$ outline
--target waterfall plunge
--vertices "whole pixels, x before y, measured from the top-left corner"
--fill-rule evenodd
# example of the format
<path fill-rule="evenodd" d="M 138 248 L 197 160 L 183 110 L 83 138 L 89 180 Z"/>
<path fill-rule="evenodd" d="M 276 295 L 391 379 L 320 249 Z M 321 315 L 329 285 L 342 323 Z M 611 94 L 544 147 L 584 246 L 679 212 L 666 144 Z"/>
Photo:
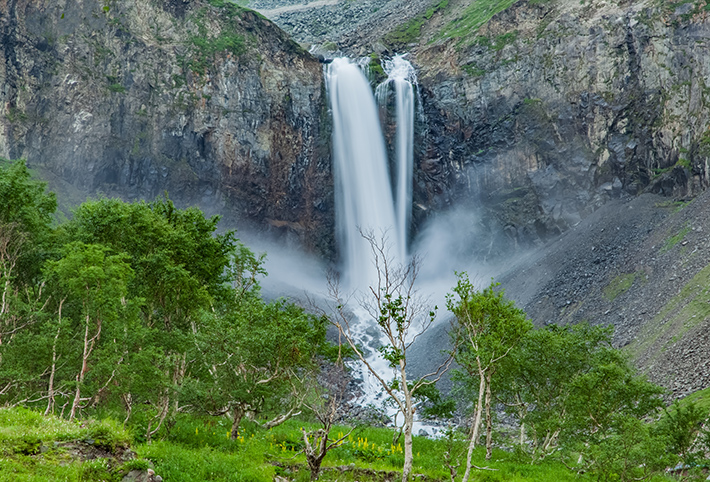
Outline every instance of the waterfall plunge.
<path fill-rule="evenodd" d="M 390 93 L 390 86 L 394 85 L 395 100 L 396 142 L 395 146 L 396 160 L 396 185 L 395 189 L 396 229 L 400 259 L 405 260 L 408 253 L 407 248 L 412 202 L 413 164 L 414 121 L 414 86 L 416 82 L 416 74 L 412 65 L 403 56 L 399 55 L 384 62 L 384 70 L 388 75 L 388 79 L 377 87 L 376 94 L 380 106 L 387 107 Z"/>
<path fill-rule="evenodd" d="M 370 286 L 376 286 L 377 273 L 373 264 L 371 247 L 359 232 L 372 232 L 376 237 L 385 234 L 395 256 L 394 263 L 405 263 L 407 258 L 407 241 L 411 214 L 412 192 L 414 110 L 414 87 L 416 80 L 414 69 L 403 57 L 397 56 L 383 65 L 389 78 L 375 90 L 382 107 L 388 108 L 390 91 L 394 89 L 396 131 L 395 136 L 395 163 L 396 183 L 393 197 L 385 146 L 375 103 L 369 83 L 359 67 L 342 58 L 333 60 L 327 71 L 327 82 L 333 117 L 333 149 L 335 162 L 337 234 L 344 263 L 344 271 L 348 288 L 365 290 Z M 362 379 L 363 395 L 359 402 L 363 406 L 378 406 L 387 398 L 379 382 L 362 364 L 354 364 L 355 373 Z M 388 373 L 389 365 L 376 350 L 379 342 L 363 322 L 354 327 L 353 335 L 363 345 L 373 350 L 367 361 L 380 374 Z M 362 320 L 367 319 L 369 314 L 354 306 L 354 315 Z M 414 430 L 430 429 L 417 421 Z M 390 406 L 386 413 L 391 417 L 398 411 Z"/>
<path fill-rule="evenodd" d="M 376 280 L 377 273 L 371 261 L 371 248 L 367 240 L 362 237 L 361 231 L 378 237 L 383 235 L 392 236 L 391 231 L 395 225 L 395 215 L 388 171 L 385 145 L 379 123 L 376 105 L 368 82 L 360 67 L 341 57 L 330 64 L 328 75 L 328 85 L 333 118 L 333 151 L 335 162 L 337 236 L 344 263 L 346 285 L 351 288 L 364 290 Z"/>
<path fill-rule="evenodd" d="M 345 58 L 335 59 L 328 68 L 327 81 L 333 118 L 333 150 L 335 161 L 337 236 L 343 261 L 346 284 L 351 289 L 364 289 L 374 284 L 377 274 L 371 259 L 371 247 L 360 233 L 370 233 L 377 237 L 386 236 L 396 255 L 395 263 L 406 262 L 411 202 L 414 113 L 414 92 L 412 83 L 415 78 L 414 69 L 403 57 L 397 56 L 383 65 L 389 77 L 377 90 L 379 101 L 387 103 L 390 87 L 394 85 L 396 108 L 396 197 L 392 193 L 386 150 L 375 102 L 368 81 L 359 67 Z"/>

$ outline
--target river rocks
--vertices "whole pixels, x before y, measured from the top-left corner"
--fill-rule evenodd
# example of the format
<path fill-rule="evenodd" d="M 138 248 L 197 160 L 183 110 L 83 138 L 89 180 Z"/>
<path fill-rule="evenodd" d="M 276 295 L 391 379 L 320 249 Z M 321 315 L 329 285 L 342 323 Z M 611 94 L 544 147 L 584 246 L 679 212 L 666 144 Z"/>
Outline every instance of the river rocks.
<path fill-rule="evenodd" d="M 105 10 L 101 2 L 74 0 L 63 2 L 4 0 L 0 4 L 0 156 L 24 159 L 60 192 L 60 198 L 76 202 L 88 193 L 147 200 L 167 192 L 179 206 L 197 205 L 210 214 L 223 214 L 227 225 L 245 227 L 292 239 L 305 248 L 326 255 L 333 253 L 333 205 L 329 150 L 329 127 L 320 64 L 267 19 L 235 6 L 213 7 L 210 2 L 177 0 L 112 2 Z"/>

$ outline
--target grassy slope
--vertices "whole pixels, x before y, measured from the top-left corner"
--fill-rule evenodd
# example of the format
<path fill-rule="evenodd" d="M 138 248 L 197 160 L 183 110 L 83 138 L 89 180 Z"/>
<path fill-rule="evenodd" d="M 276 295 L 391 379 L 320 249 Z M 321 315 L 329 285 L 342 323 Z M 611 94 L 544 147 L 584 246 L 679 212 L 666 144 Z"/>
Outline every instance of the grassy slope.
<path fill-rule="evenodd" d="M 179 419 L 167 439 L 150 444 L 137 444 L 133 448 L 140 458 L 124 463 L 120 456 L 131 439 L 130 433 L 111 420 L 70 422 L 24 409 L 0 409 L 0 481 L 119 481 L 131 468 L 147 468 L 150 463 L 163 479 L 170 482 L 193 481 L 268 482 L 280 475 L 299 482 L 310 479 L 300 452 L 303 421 L 294 420 L 266 432 L 253 423 L 246 423 L 237 441 L 229 440 L 227 420 L 186 417 Z M 392 444 L 392 432 L 387 429 L 363 427 L 355 429 L 346 443 L 332 451 L 325 460 L 322 480 L 361 481 L 397 479 L 396 472 L 402 465 L 401 444 Z M 533 465 L 508 452 L 494 451 L 493 461 L 485 462 L 483 451 L 477 450 L 473 463 L 496 470 L 474 473 L 474 480 L 523 482 L 588 480 L 585 476 L 576 475 L 557 462 L 549 461 Z M 448 442 L 416 437 L 414 446 L 415 460 L 414 472 L 425 476 L 422 480 L 450 480 L 443 458 Z M 99 458 L 87 461 L 78 460 L 69 445 L 94 449 Z M 465 443 L 459 440 L 453 448 L 460 461 L 464 459 Z M 335 428 L 335 433 L 343 432 L 346 427 Z"/>
<path fill-rule="evenodd" d="M 383 40 L 385 44 L 395 48 L 404 47 L 420 40 L 423 33 L 427 32 L 428 41 L 454 39 L 458 45 L 469 44 L 475 40 L 479 28 L 490 20 L 493 16 L 510 7 L 516 0 L 479 0 L 475 1 L 461 0 L 434 0 L 428 10 L 396 28 L 386 35 Z M 435 21 L 431 21 L 436 16 Z"/>
<path fill-rule="evenodd" d="M 70 422 L 54 417 L 45 417 L 41 414 L 27 409 L 0 409 L 0 481 L 39 481 L 118 480 L 132 468 L 147 467 L 147 461 L 130 461 L 124 464 L 117 458 L 129 445 L 131 437 L 123 428 L 110 420 L 96 421 Z M 114 454 L 108 457 L 85 461 L 77 459 L 74 454 L 79 446 L 81 451 L 98 455 Z"/>

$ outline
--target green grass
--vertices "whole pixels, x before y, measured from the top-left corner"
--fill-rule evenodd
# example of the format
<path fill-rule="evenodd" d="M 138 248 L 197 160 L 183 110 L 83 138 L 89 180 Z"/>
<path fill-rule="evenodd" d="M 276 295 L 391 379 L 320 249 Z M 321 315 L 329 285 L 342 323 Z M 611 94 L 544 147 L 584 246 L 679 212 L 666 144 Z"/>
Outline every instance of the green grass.
<path fill-rule="evenodd" d="M 480 77 L 484 75 L 485 75 L 486 71 L 485 70 L 478 67 L 473 63 L 469 63 L 462 66 L 462 70 L 468 75 L 472 77 Z"/>
<path fill-rule="evenodd" d="M 180 415 L 167 433 L 151 444 L 140 444 L 132 447 L 141 458 L 125 462 L 110 457 L 84 461 L 74 459 L 53 442 L 80 441 L 94 441 L 95 446 L 110 448 L 126 447 L 132 436 L 119 423 L 110 420 L 71 422 L 22 408 L 0 409 L 0 481 L 97 481 L 118 482 L 131 469 L 145 469 L 152 465 L 157 473 L 169 482 L 272 482 L 278 475 L 298 482 L 310 480 L 302 452 L 301 426 L 310 429 L 316 427 L 302 420 L 293 420 L 267 431 L 250 421 L 244 422 L 237 440 L 229 438 L 229 421 L 225 419 Z M 323 464 L 322 482 L 372 482 L 384 480 L 385 472 L 391 474 L 400 470 L 403 462 L 402 441 L 393 441 L 393 430 L 385 428 L 359 427 L 352 432 L 345 443 L 329 452 Z M 471 481 L 508 482 L 567 481 L 592 480 L 586 475 L 578 475 L 556 460 L 547 460 L 534 464 L 515 452 L 494 450 L 492 460 L 485 461 L 485 447 L 477 447 L 472 462 L 479 467 L 490 467 L 494 471 L 474 471 Z M 444 454 L 451 448 L 455 462 L 465 464 L 466 441 L 460 439 L 455 442 L 414 437 L 414 471 L 421 480 L 449 481 L 449 473 L 444 464 Z M 349 428 L 343 426 L 333 428 L 332 436 L 343 436 Z"/>
<path fill-rule="evenodd" d="M 304 457 L 301 453 L 302 445 L 301 427 L 315 428 L 305 421 L 293 420 L 267 431 L 250 422 L 243 424 L 238 441 L 231 441 L 227 436 L 228 424 L 226 420 L 200 418 L 185 416 L 180 418 L 165 441 L 136 447 L 137 453 L 153 462 L 157 472 L 167 480 L 181 482 L 209 480 L 214 481 L 272 481 L 276 474 L 300 482 L 309 480 Z M 402 469 L 403 455 L 401 439 L 393 444 L 393 431 L 385 428 L 359 427 L 354 430 L 343 445 L 330 451 L 324 461 L 320 481 L 359 482 L 382 480 L 384 472 L 396 472 Z M 517 482 L 590 480 L 586 477 L 577 475 L 555 460 L 548 460 L 536 465 L 512 452 L 494 450 L 492 461 L 485 461 L 485 448 L 479 447 L 474 454 L 474 465 L 492 467 L 495 471 L 474 472 L 472 481 L 506 481 Z M 413 472 L 434 480 L 449 481 L 449 473 L 444 464 L 444 454 L 447 450 L 447 441 L 415 437 L 413 450 L 414 456 Z M 465 441 L 458 441 L 454 451 L 461 463 L 465 464 Z M 333 428 L 332 435 L 340 437 L 348 432 L 348 427 L 341 426 Z"/>
<path fill-rule="evenodd" d="M 45 417 L 38 412 L 22 408 L 0 409 L 0 482 L 9 481 L 56 481 L 60 480 L 79 481 L 92 481 L 105 480 L 109 482 L 118 481 L 139 461 L 131 461 L 125 469 L 120 462 L 103 458 L 87 461 L 76 460 L 68 451 L 65 443 L 76 442 L 102 450 L 114 451 L 128 447 L 132 439 L 131 435 L 118 423 L 107 419 L 99 421 L 89 420 L 70 422 L 53 416 Z"/>
<path fill-rule="evenodd" d="M 245 36 L 237 32 L 242 29 L 238 20 L 245 10 L 231 1 L 223 0 L 210 0 L 210 4 L 219 10 L 218 15 L 220 22 L 220 32 L 215 36 L 209 36 L 206 24 L 206 20 L 210 14 L 205 7 L 201 9 L 194 15 L 193 20 L 197 26 L 198 34 L 190 36 L 189 43 L 192 51 L 189 66 L 192 71 L 203 75 L 213 62 L 217 53 L 228 52 L 238 57 L 245 53 L 247 49 Z"/>
<path fill-rule="evenodd" d="M 510 7 L 514 2 L 514 0 L 478 0 L 465 9 L 461 16 L 451 22 L 438 34 L 437 38 L 454 38 L 464 40 L 473 38 L 480 27 L 491 19 L 496 14 Z"/>
<path fill-rule="evenodd" d="M 667 239 L 663 246 L 661 248 L 660 252 L 665 253 L 669 251 L 673 248 L 684 239 L 686 235 L 690 232 L 690 227 L 686 225 L 678 232 L 674 235 Z"/>
<path fill-rule="evenodd" d="M 155 463 L 155 471 L 166 480 L 178 482 L 183 481 L 260 481 L 267 482 L 272 481 L 277 472 L 275 466 L 265 463 L 262 454 L 255 453 L 233 452 L 227 452 L 207 446 L 197 448 L 169 442 L 160 441 L 150 445 L 143 445 L 137 448 L 137 453 Z"/>
<path fill-rule="evenodd" d="M 386 44 L 395 47 L 402 47 L 415 42 L 419 39 L 422 27 L 437 12 L 443 10 L 448 6 L 448 0 L 443 0 L 429 8 L 426 12 L 413 18 L 404 24 L 398 27 L 386 35 L 383 39 Z"/>
<path fill-rule="evenodd" d="M 684 406 L 688 405 L 692 403 L 697 407 L 706 413 L 710 413 L 710 387 L 696 392 L 691 394 L 679 401 L 680 405 Z"/>
<path fill-rule="evenodd" d="M 194 57 L 190 63 L 190 69 L 203 75 L 214 60 L 215 54 L 219 52 L 229 52 L 238 57 L 246 50 L 244 37 L 238 34 L 222 32 L 219 36 L 212 38 L 201 36 L 195 36 L 191 37 L 191 42 L 194 48 Z"/>
<path fill-rule="evenodd" d="M 476 38 L 475 43 L 478 45 L 484 46 L 494 51 L 500 51 L 506 46 L 513 43 L 517 39 L 518 35 L 518 30 L 513 31 L 498 35 L 492 38 L 484 36 L 480 36 Z"/>
<path fill-rule="evenodd" d="M 655 207 L 660 208 L 668 208 L 673 210 L 673 213 L 677 213 L 690 203 L 690 201 L 667 200 L 665 201 L 659 202 L 655 204 Z"/>
<path fill-rule="evenodd" d="M 677 162 L 673 165 L 669 167 L 665 168 L 654 168 L 653 171 L 654 175 L 654 179 L 666 173 L 671 171 L 677 167 L 681 167 L 686 170 L 692 170 L 692 165 L 690 160 L 683 158 L 679 158 Z"/>
<path fill-rule="evenodd" d="M 603 294 L 605 299 L 612 301 L 622 294 L 629 290 L 633 284 L 637 276 L 636 272 L 627 274 L 621 274 L 614 278 L 603 290 Z"/>
<path fill-rule="evenodd" d="M 657 353 L 666 348 L 671 344 L 680 341 L 687 332 L 701 323 L 710 318 L 710 267 L 710 263 L 695 275 L 681 290 L 679 294 L 673 297 L 649 323 L 644 326 L 636 341 L 630 347 L 631 353 L 637 356 L 652 350 Z"/>

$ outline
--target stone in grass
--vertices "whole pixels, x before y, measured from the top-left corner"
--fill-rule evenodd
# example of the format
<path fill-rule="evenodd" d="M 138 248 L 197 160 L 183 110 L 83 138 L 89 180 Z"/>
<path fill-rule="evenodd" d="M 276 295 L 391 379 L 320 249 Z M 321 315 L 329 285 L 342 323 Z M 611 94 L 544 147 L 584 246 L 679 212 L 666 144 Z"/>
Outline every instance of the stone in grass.
<path fill-rule="evenodd" d="M 137 470 L 131 470 L 127 475 L 123 477 L 122 482 L 162 482 L 163 480 L 161 476 L 155 474 L 154 469 L 141 470 L 135 469 Z"/>

